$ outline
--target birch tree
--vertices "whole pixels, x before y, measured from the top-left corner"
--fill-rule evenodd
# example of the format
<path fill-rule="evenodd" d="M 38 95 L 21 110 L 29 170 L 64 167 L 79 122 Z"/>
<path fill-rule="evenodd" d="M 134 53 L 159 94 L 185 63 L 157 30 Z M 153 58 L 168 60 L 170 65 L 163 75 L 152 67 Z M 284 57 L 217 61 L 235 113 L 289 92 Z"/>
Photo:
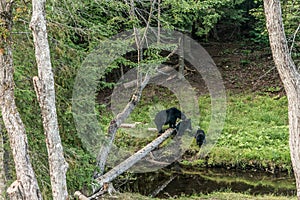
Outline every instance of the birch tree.
<path fill-rule="evenodd" d="M 280 0 L 264 0 L 264 6 L 267 25 L 269 36 L 270 44 L 273 56 L 274 61 L 282 81 L 287 95 L 288 100 L 288 104 L 289 130 L 289 141 L 291 157 L 292 164 L 296 180 L 297 194 L 297 198 L 300 200 L 300 76 L 293 61 L 288 47 L 282 19 Z"/>
<path fill-rule="evenodd" d="M 41 194 L 30 160 L 28 152 L 28 143 L 24 125 L 21 119 L 15 103 L 14 90 L 13 71 L 14 71 L 11 45 L 12 41 L 11 37 L 12 23 L 13 18 L 12 11 L 12 7 L 13 1 L 1 0 L 0 3 L 0 29 L 1 27 L 0 38 L 0 103 L 2 115 L 5 127 L 7 131 L 13 155 L 17 179 L 8 189 L 8 196 L 12 199 L 26 199 L 35 200 L 42 199 Z"/>
<path fill-rule="evenodd" d="M 45 0 L 32 0 L 33 11 L 30 26 L 32 30 L 34 40 L 35 54 L 38 70 L 38 76 L 33 78 L 34 85 L 41 111 L 43 122 L 43 126 L 46 137 L 46 143 L 48 152 L 49 168 L 53 199 L 60 200 L 68 199 L 68 195 L 66 181 L 66 174 L 68 166 L 64 158 L 60 135 L 59 134 L 55 101 L 55 94 L 54 81 L 50 57 L 50 53 L 47 35 L 45 12 Z"/>

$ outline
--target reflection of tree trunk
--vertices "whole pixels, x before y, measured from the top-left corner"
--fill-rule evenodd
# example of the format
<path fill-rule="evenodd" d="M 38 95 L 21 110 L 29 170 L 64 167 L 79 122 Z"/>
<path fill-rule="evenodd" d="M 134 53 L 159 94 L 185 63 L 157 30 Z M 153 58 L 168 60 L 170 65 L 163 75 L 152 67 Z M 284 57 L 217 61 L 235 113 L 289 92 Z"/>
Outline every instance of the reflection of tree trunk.
<path fill-rule="evenodd" d="M 59 133 L 55 101 L 55 94 L 54 81 L 50 57 L 50 53 L 47 35 L 44 5 L 45 7 L 45 0 L 32 0 L 33 11 L 30 26 L 32 30 L 35 48 L 35 54 L 38 70 L 38 77 L 33 78 L 35 89 L 40 107 L 43 121 L 44 132 L 46 136 L 46 142 L 48 153 L 50 175 L 53 199 L 60 200 L 68 199 L 68 195 L 66 181 L 66 174 L 68 166 L 64 158 L 63 149 Z"/>
<path fill-rule="evenodd" d="M 14 95 L 13 66 L 13 62 L 11 46 L 12 40 L 10 35 L 11 33 L 13 16 L 12 15 L 12 0 L 9 4 L 6 0 L 0 0 L 0 18 L 2 22 L 1 27 L 2 31 L 0 33 L 0 102 L 3 120 L 8 134 L 13 155 L 15 165 L 17 180 L 8 189 L 8 196 L 12 199 L 29 199 L 31 200 L 42 199 L 38 185 L 30 160 L 28 152 L 28 143 L 24 125 L 21 119 L 15 103 Z"/>
<path fill-rule="evenodd" d="M 6 188 L 5 183 L 6 185 L 5 173 L 4 168 L 5 170 L 4 157 L 4 143 L 3 138 L 4 136 L 2 130 L 2 125 L 0 121 L 0 200 L 4 200 L 5 198 L 5 190 Z"/>
<path fill-rule="evenodd" d="M 288 99 L 288 103 L 289 129 L 290 136 L 289 140 L 291 157 L 295 178 L 296 178 L 297 194 L 298 199 L 300 200 L 300 83 L 300 76 L 292 59 L 289 51 L 282 21 L 281 11 L 280 0 L 264 0 L 264 5 L 268 31 L 269 33 L 270 44 L 272 51 L 273 55 L 273 59 L 275 63 L 285 88 Z"/>

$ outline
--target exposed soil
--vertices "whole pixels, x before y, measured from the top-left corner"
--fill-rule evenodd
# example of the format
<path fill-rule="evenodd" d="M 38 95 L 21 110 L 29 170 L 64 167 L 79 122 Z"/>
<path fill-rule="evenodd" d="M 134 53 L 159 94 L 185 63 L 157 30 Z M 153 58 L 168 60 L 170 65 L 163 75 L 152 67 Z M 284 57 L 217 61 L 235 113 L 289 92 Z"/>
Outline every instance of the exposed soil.
<path fill-rule="evenodd" d="M 278 95 L 280 96 L 284 95 L 284 89 L 278 73 L 272 59 L 270 48 L 266 47 L 263 48 L 257 45 L 252 44 L 230 43 L 215 43 L 211 42 L 209 43 L 201 44 L 213 59 L 221 74 L 226 91 L 231 93 L 252 92 L 263 92 L 272 95 Z M 206 85 L 200 74 L 192 66 L 185 62 L 185 77 L 195 89 L 199 95 L 209 93 Z M 99 92 L 98 99 L 99 103 L 109 104 L 110 98 L 112 91 L 111 89 L 105 89 Z M 145 88 L 147 96 L 142 98 L 148 98 L 151 96 L 162 96 L 161 92 L 166 94 L 166 90 L 159 90 L 152 86 L 150 86 Z M 121 74 L 119 71 L 113 71 L 111 76 L 108 76 L 106 81 L 113 82 L 117 82 Z M 178 57 L 174 57 L 167 64 L 178 68 Z M 124 73 L 126 73 L 127 69 L 124 69 Z"/>
<path fill-rule="evenodd" d="M 226 90 L 234 93 L 245 92 L 260 92 L 283 93 L 283 86 L 276 68 L 273 62 L 271 52 L 269 48 L 262 48 L 258 46 L 236 43 L 210 43 L 202 45 L 211 56 L 218 68 L 222 76 L 223 80 Z M 194 87 L 201 89 L 198 84 L 194 84 Z M 187 76 L 191 79 L 192 83 L 194 80 L 193 76 Z"/>
<path fill-rule="evenodd" d="M 283 86 L 276 68 L 272 59 L 272 56 L 269 48 L 262 48 L 258 46 L 250 45 L 246 46 L 239 43 L 208 43 L 202 45 L 212 58 L 221 74 L 226 91 L 234 93 L 247 92 L 266 92 L 278 95 L 283 95 L 284 91 Z M 195 87 L 199 94 L 206 93 L 207 89 L 204 82 L 199 73 L 193 73 L 189 70 L 186 70 L 186 76 L 185 76 L 192 86 Z M 186 69 L 192 68 L 194 67 L 188 65 Z M 194 72 L 197 70 L 191 70 Z"/>

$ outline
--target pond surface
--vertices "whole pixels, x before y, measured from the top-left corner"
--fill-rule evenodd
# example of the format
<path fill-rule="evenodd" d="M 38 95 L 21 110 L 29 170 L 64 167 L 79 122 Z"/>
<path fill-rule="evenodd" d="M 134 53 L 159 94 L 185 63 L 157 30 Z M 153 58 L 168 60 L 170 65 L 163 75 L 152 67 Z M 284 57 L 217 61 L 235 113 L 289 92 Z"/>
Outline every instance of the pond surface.
<path fill-rule="evenodd" d="M 205 194 L 218 191 L 228 191 L 246 193 L 254 195 L 261 194 L 268 194 L 290 196 L 296 196 L 295 181 L 292 175 L 286 174 L 288 173 L 275 174 L 259 172 L 234 170 L 218 169 L 200 169 L 196 172 L 186 171 L 174 172 L 167 170 L 151 173 L 137 174 L 137 179 L 119 189 L 126 191 L 133 192 L 137 192 L 147 196 L 153 195 L 157 197 L 164 198 L 180 196 L 182 194 L 188 195 L 204 193 Z M 165 184 L 165 187 L 160 187 Z"/>

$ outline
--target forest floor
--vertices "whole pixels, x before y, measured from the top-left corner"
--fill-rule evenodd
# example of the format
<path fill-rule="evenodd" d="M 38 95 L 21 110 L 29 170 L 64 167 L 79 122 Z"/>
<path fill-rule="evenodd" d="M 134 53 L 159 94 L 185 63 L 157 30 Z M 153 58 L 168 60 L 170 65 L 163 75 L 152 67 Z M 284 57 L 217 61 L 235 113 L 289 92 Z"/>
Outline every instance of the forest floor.
<path fill-rule="evenodd" d="M 284 89 L 278 73 L 273 61 L 271 51 L 269 47 L 264 47 L 250 43 L 243 44 L 238 42 L 234 43 L 226 42 L 227 43 L 213 42 L 207 43 L 200 43 L 205 50 L 206 50 L 213 60 L 221 74 L 226 91 L 234 94 L 247 92 L 245 93 L 265 92 L 274 95 L 284 95 Z M 199 95 L 208 93 L 207 87 L 201 76 L 194 67 L 186 63 L 184 76 L 197 92 Z M 111 89 L 104 89 L 98 97 L 98 102 L 101 103 L 107 104 L 112 91 Z M 167 91 L 163 90 L 146 92 L 145 94 L 147 94 L 160 96 Z M 168 64 L 175 66 L 178 62 L 177 58 L 172 60 Z M 150 88 L 147 86 L 146 90 Z M 148 98 L 147 96 L 142 98 Z"/>
<path fill-rule="evenodd" d="M 283 86 L 276 68 L 272 59 L 272 55 L 269 47 L 263 47 L 254 44 L 230 43 L 221 43 L 212 42 L 201 44 L 209 54 L 215 63 L 222 76 L 224 85 L 226 90 L 232 93 L 251 92 L 269 92 L 273 94 L 280 95 L 284 94 Z M 197 70 L 190 70 L 193 66 L 187 66 L 185 72 L 185 77 L 196 90 L 200 94 L 207 93 L 208 91 L 205 83 L 199 73 L 193 73 Z"/>

